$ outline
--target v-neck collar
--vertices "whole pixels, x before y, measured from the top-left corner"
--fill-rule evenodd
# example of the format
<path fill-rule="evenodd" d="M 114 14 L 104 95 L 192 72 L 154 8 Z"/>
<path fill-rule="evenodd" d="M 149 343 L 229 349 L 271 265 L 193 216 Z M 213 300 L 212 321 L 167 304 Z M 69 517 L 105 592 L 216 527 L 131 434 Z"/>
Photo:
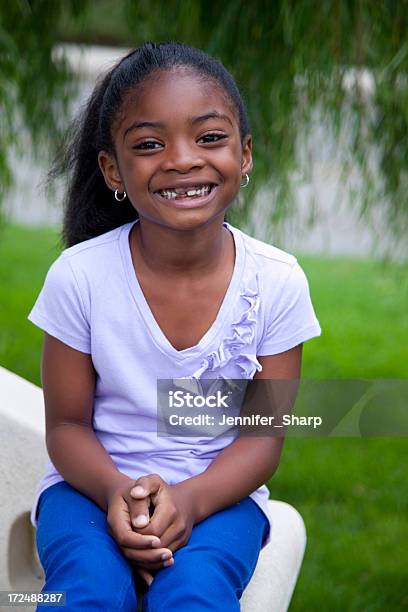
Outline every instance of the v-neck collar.
<path fill-rule="evenodd" d="M 245 261 L 245 248 L 241 232 L 226 221 L 222 224 L 232 233 L 235 245 L 235 260 L 233 273 L 222 303 L 215 319 L 211 326 L 196 345 L 178 351 L 170 342 L 159 326 L 143 293 L 134 268 L 129 241 L 129 236 L 132 228 L 140 219 L 122 225 L 119 241 L 122 259 L 129 288 L 136 305 L 156 346 L 164 353 L 168 355 L 174 360 L 181 361 L 185 359 L 199 355 L 204 352 L 221 329 L 227 314 L 231 311 L 231 307 L 235 302 L 238 294 Z"/>

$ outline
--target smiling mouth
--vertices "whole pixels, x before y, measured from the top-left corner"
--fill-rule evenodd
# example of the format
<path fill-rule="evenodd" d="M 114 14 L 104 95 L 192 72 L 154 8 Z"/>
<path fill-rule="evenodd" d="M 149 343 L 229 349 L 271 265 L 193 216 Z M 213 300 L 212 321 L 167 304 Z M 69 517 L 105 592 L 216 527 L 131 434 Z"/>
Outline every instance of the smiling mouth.
<path fill-rule="evenodd" d="M 167 200 L 192 200 L 196 198 L 201 198 L 209 195 L 218 185 L 212 184 L 205 184 L 189 187 L 180 187 L 176 188 L 170 187 L 166 189 L 156 191 L 154 194 L 159 196 Z"/>

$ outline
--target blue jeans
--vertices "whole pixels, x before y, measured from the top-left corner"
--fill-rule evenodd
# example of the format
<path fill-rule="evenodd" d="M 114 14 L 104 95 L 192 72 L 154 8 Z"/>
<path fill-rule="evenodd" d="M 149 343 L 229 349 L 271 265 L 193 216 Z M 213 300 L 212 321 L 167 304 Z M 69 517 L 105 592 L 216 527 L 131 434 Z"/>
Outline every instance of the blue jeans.
<path fill-rule="evenodd" d="M 124 612 L 136 612 L 142 593 L 142 583 L 136 576 L 133 564 L 125 556 L 107 529 L 107 515 L 98 505 L 64 481 L 51 486 L 41 494 L 37 511 L 38 523 L 36 535 L 37 549 L 46 577 L 43 591 L 66 591 L 66 606 L 46 606 L 48 610 Z M 142 604 L 143 612 L 202 612 L 214 611 L 231 612 L 240 610 L 239 600 L 255 569 L 261 547 L 269 531 L 269 523 L 264 513 L 251 498 L 247 497 L 242 501 L 216 513 L 194 526 L 188 543 L 174 553 L 174 565 L 157 571 L 153 583 L 143 595 Z"/>

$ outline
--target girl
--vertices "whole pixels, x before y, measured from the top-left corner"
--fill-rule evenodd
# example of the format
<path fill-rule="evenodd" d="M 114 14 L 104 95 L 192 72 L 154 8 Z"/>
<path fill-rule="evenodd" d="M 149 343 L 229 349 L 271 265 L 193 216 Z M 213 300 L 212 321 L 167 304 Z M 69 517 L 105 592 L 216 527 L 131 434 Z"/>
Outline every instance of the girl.
<path fill-rule="evenodd" d="M 37 548 L 46 576 L 44 591 L 66 591 L 66 610 L 135 611 L 137 604 L 136 574 L 150 585 L 142 601 L 145 611 L 170 611 L 239 610 L 239 600 L 254 571 L 261 548 L 271 539 L 265 483 L 278 467 L 283 437 L 159 437 L 156 431 L 158 379 L 300 379 L 302 342 L 321 334 L 310 298 L 307 280 L 294 255 L 252 238 L 223 219 L 241 188 L 248 184 L 252 166 L 252 142 L 246 109 L 233 78 L 217 60 L 188 45 L 172 43 L 147 43 L 127 55 L 98 83 L 74 131 L 59 169 L 70 174 L 63 228 L 65 249 L 52 265 L 28 319 L 45 331 L 42 361 L 42 381 L 45 401 L 47 449 L 51 460 L 40 483 L 30 519 L 37 528 Z"/>

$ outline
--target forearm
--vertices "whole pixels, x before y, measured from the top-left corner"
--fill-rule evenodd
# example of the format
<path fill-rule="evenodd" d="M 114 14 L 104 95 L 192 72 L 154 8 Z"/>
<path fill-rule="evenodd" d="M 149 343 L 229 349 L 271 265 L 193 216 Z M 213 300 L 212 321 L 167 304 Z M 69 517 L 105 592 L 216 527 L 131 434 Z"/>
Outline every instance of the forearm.
<path fill-rule="evenodd" d="M 239 437 L 228 446 L 222 450 L 203 473 L 185 481 L 185 486 L 192 487 L 196 509 L 197 522 L 220 510 L 240 501 L 268 481 L 277 469 L 284 439 L 275 437 Z"/>
<path fill-rule="evenodd" d="M 55 427 L 47 436 L 46 440 L 48 453 L 53 464 L 64 479 L 72 486 L 92 499 L 102 510 L 107 511 L 107 500 L 109 492 L 114 486 L 130 479 L 118 470 L 107 452 L 96 436 L 94 431 L 88 426 L 70 423 Z"/>

